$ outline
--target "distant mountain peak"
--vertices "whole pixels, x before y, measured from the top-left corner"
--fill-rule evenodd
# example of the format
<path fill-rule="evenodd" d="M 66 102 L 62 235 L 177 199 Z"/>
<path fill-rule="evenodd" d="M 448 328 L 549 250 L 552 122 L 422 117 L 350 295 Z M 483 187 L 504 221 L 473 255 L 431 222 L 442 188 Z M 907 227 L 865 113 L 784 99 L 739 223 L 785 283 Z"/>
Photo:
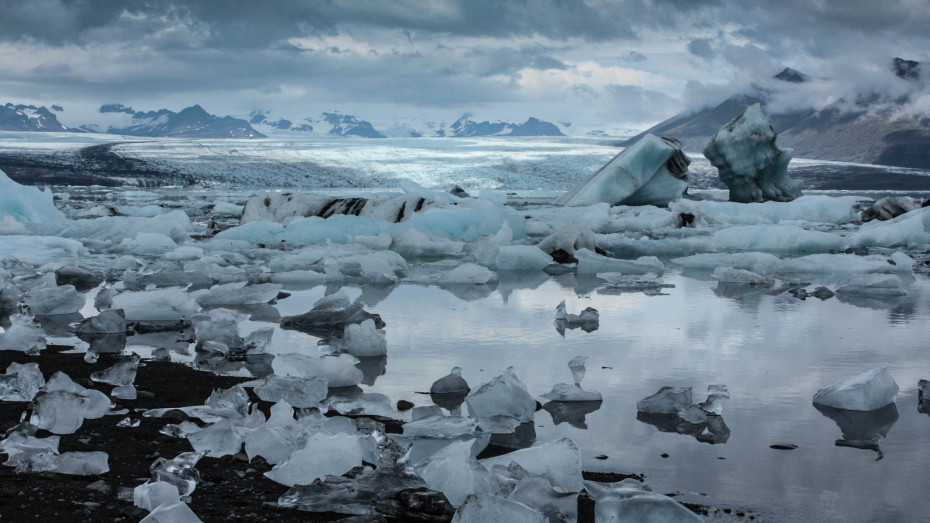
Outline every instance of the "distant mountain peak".
<path fill-rule="evenodd" d="M 8 103 L 0 107 L 0 130 L 15 131 L 33 131 L 60 132 L 73 131 L 60 123 L 55 115 L 44 106 L 37 107 L 32 105 L 15 105 Z"/>
<path fill-rule="evenodd" d="M 106 104 L 102 105 L 99 109 L 99 113 L 124 113 L 132 115 L 136 112 L 130 107 L 127 107 L 120 103 L 113 103 L 111 104 Z"/>
<path fill-rule="evenodd" d="M 789 67 L 784 67 L 786 68 L 774 76 L 775 79 L 791 83 L 802 83 L 808 80 L 810 78 L 808 76 L 794 69 Z"/>
<path fill-rule="evenodd" d="M 902 79 L 915 81 L 919 80 L 921 72 L 920 63 L 913 60 L 908 60 L 897 57 L 895 57 L 893 61 L 892 69 L 897 76 Z"/>
<path fill-rule="evenodd" d="M 254 130 L 246 120 L 226 116 L 221 118 L 209 113 L 197 103 L 176 113 L 167 109 L 161 109 L 154 111 L 133 113 L 132 124 L 128 126 L 119 128 L 109 127 L 108 133 L 136 136 L 163 137 L 212 138 L 263 138 L 264 135 Z M 104 111 L 102 106 L 100 112 L 129 112 L 124 110 L 120 111 Z"/>

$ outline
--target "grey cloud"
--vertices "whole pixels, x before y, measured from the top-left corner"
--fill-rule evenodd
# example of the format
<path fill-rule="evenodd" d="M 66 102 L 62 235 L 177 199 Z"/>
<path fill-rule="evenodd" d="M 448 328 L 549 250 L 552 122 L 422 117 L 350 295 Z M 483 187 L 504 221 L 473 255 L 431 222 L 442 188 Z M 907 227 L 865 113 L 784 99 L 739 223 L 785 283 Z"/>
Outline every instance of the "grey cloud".
<path fill-rule="evenodd" d="M 689 42 L 687 46 L 687 51 L 696 56 L 709 60 L 713 58 L 717 55 L 716 51 L 712 47 L 710 39 L 704 38 L 699 39 L 695 39 Z"/>
<path fill-rule="evenodd" d="M 635 51 L 630 51 L 622 56 L 621 58 L 624 62 L 631 63 L 637 63 L 642 62 L 647 60 L 647 56 L 642 53 Z"/>

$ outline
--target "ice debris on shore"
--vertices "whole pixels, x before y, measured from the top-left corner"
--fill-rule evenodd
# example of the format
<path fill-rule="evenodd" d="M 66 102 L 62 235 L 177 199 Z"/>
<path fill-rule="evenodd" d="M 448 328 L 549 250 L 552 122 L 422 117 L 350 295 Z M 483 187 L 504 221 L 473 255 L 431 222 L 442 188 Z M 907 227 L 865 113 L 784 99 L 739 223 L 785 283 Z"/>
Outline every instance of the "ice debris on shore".
<path fill-rule="evenodd" d="M 861 411 L 869 411 L 880 408 L 894 402 L 899 390 L 898 386 L 886 367 L 879 367 L 846 379 L 838 381 L 817 391 L 813 399 L 814 404 L 848 410 Z"/>

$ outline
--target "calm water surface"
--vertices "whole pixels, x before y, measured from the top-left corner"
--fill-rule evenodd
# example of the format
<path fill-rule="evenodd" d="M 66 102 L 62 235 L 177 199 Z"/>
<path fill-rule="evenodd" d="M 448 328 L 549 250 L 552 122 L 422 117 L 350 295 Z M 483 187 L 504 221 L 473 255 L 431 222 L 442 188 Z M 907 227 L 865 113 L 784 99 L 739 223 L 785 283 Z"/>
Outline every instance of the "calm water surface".
<path fill-rule="evenodd" d="M 669 274 L 663 280 L 675 286 L 658 295 L 635 293 L 611 294 L 579 287 L 573 276 L 505 280 L 496 288 L 464 299 L 442 288 L 402 284 L 391 289 L 347 289 L 352 298 L 359 297 L 387 322 L 388 354 L 384 374 L 363 389 L 424 405 L 432 402 L 420 392 L 457 365 L 474 390 L 512 365 L 532 395 L 540 396 L 556 382 L 572 380 L 566 362 L 577 355 L 588 356 L 584 388 L 602 392 L 604 402 L 595 412 L 571 412 L 555 417 L 543 409 L 535 414 L 536 441 L 568 436 L 581 446 L 585 469 L 645 473 L 649 484 L 658 492 L 678 492 L 703 502 L 760 511 L 775 519 L 834 520 L 930 520 L 930 416 L 917 412 L 917 381 L 930 376 L 930 351 L 926 340 L 930 329 L 930 279 L 920 276 L 908 286 L 908 296 L 892 300 L 799 299 L 787 294 L 755 293 L 730 298 L 710 280 Z M 835 446 L 843 436 L 838 424 L 812 406 L 811 399 L 819 387 L 877 366 L 887 366 L 901 388 L 896 407 L 865 423 L 891 428 L 879 443 L 882 458 L 873 450 Z M 727 384 L 732 397 L 722 415 L 731 433 L 726 443 L 710 445 L 685 434 L 665 432 L 636 419 L 636 402 L 665 385 L 694 387 L 694 401 L 702 401 L 708 384 Z M 560 335 L 553 326 L 554 308 L 564 298 L 571 313 L 593 305 L 600 313 L 600 329 L 589 333 L 576 329 Z M 272 351 L 314 350 L 317 339 L 300 333 L 277 330 Z M 295 293 L 277 305 L 283 315 L 303 313 L 325 291 L 320 287 Z M 797 450 L 772 450 L 773 443 L 796 443 Z"/>

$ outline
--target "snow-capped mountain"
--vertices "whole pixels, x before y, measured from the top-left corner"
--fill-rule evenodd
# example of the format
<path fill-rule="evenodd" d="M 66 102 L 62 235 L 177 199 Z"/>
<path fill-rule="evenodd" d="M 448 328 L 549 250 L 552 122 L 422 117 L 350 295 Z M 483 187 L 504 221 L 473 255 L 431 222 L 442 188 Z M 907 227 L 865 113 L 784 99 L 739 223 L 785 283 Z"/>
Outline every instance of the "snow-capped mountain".
<path fill-rule="evenodd" d="M 145 112 L 137 111 L 119 104 L 107 104 L 100 107 L 99 113 L 109 122 L 101 124 L 83 126 L 87 130 L 133 136 L 158 137 L 215 138 L 261 138 L 265 136 L 254 129 L 247 121 L 229 116 L 221 117 L 208 113 L 198 104 L 176 112 L 166 109 Z"/>
<path fill-rule="evenodd" d="M 735 95 L 716 106 L 675 116 L 620 144 L 626 146 L 635 143 L 645 132 L 679 139 L 688 151 L 701 151 L 720 128 L 752 104 L 760 103 L 778 135 L 778 146 L 793 149 L 794 157 L 930 169 L 930 117 L 906 113 L 913 98 L 927 95 L 919 83 L 924 80 L 918 62 L 896 58 L 887 75 L 894 81 L 911 83 L 915 86 L 911 95 L 904 96 L 873 92 L 859 95 L 853 99 L 839 99 L 818 110 L 813 108 L 785 110 L 774 107 L 775 91 L 757 86 L 752 93 Z M 789 67 L 775 76 L 778 90 L 782 95 L 805 88 L 811 78 Z"/>
<path fill-rule="evenodd" d="M 15 105 L 8 103 L 0 107 L 0 130 L 9 131 L 32 131 L 61 132 L 76 131 L 61 124 L 54 113 L 44 106 L 37 107 L 32 105 Z M 51 106 L 59 111 L 63 109 L 59 106 Z"/>
<path fill-rule="evenodd" d="M 499 121 L 493 123 L 488 121 L 477 122 L 471 119 L 470 115 L 466 114 L 454 122 L 450 127 L 448 132 L 441 130 L 436 132 L 441 136 L 470 137 L 479 136 L 564 136 L 557 126 L 549 122 L 542 121 L 534 117 L 530 117 L 527 121 L 521 124 Z"/>
<path fill-rule="evenodd" d="M 386 136 L 375 129 L 370 122 L 358 119 L 354 116 L 337 113 L 323 113 L 323 119 L 333 127 L 328 131 L 330 135 L 347 136 L 356 136 L 368 138 L 385 138 Z"/>

